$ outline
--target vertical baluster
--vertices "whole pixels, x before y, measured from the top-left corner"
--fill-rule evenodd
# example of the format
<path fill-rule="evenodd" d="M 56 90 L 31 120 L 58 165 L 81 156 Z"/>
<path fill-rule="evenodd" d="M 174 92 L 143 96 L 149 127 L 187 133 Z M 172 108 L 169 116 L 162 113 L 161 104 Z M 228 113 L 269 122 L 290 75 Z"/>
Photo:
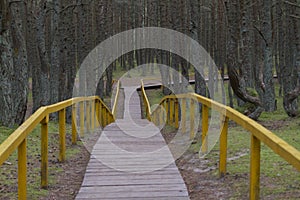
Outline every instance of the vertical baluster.
<path fill-rule="evenodd" d="M 174 124 L 174 100 L 172 99 L 170 99 L 170 104 L 169 102 L 170 106 L 170 125 L 173 126 Z"/>
<path fill-rule="evenodd" d="M 40 122 L 41 126 L 41 187 L 43 188 L 47 188 L 48 184 L 48 129 L 49 115 L 48 115 Z"/>
<path fill-rule="evenodd" d="M 107 120 L 106 109 L 103 105 L 103 115 L 102 113 L 103 121 L 103 126 L 104 128 L 107 124 Z"/>
<path fill-rule="evenodd" d="M 163 116 L 164 112 L 163 111 L 163 106 L 160 105 L 159 112 L 159 126 L 160 128 L 163 124 Z"/>
<path fill-rule="evenodd" d="M 86 120 L 87 132 L 89 132 L 91 127 L 91 122 L 90 124 L 91 120 L 90 117 L 91 119 L 91 114 L 90 109 L 91 111 L 90 107 L 91 109 L 91 104 L 88 100 L 86 103 Z"/>
<path fill-rule="evenodd" d="M 103 114 L 102 116 L 103 112 L 103 107 L 101 102 L 99 102 L 99 111 L 98 115 L 99 123 L 100 127 L 103 128 Z"/>
<path fill-rule="evenodd" d="M 18 148 L 18 198 L 21 200 L 26 200 L 27 198 L 27 154 L 26 150 L 27 152 L 26 146 L 27 148 L 27 139 L 25 138 L 21 143 Z"/>
<path fill-rule="evenodd" d="M 84 102 L 80 102 L 80 136 L 83 137 L 84 137 L 84 119 L 85 121 L 84 116 Z"/>
<path fill-rule="evenodd" d="M 166 99 L 165 103 L 166 117 L 166 124 L 169 125 L 170 125 L 169 114 L 170 114 L 169 111 L 169 99 Z"/>
<path fill-rule="evenodd" d="M 181 108 L 181 112 L 182 110 L 181 115 L 181 119 L 182 133 L 185 133 L 186 131 L 186 100 L 184 97 L 181 102 L 182 103 Z"/>
<path fill-rule="evenodd" d="M 203 104 L 202 107 L 202 152 L 205 153 L 207 152 L 207 137 L 206 139 L 207 135 L 208 129 L 208 124 L 209 110 L 207 106 Z"/>
<path fill-rule="evenodd" d="M 91 130 L 94 131 L 95 127 L 95 100 L 92 100 L 91 103 Z"/>
<path fill-rule="evenodd" d="M 194 121 L 195 115 L 195 104 L 193 99 L 190 99 L 190 139 L 193 139 L 195 136 L 195 119 Z"/>
<path fill-rule="evenodd" d="M 100 124 L 99 114 L 100 112 L 100 103 L 97 99 L 95 102 L 95 111 L 96 123 L 95 121 L 96 125 L 95 123 L 96 128 L 99 128 Z"/>
<path fill-rule="evenodd" d="M 72 143 L 73 145 L 77 143 L 77 131 L 76 126 L 77 128 L 76 123 L 76 105 L 75 103 L 72 107 Z"/>
<path fill-rule="evenodd" d="M 175 99 L 175 103 L 174 101 L 175 105 L 174 104 L 175 109 L 174 107 L 175 111 L 174 110 L 175 113 L 175 128 L 178 129 L 179 127 L 179 106 L 178 99 Z"/>
<path fill-rule="evenodd" d="M 60 146 L 59 159 L 60 162 L 64 162 L 66 157 L 65 153 L 66 149 L 66 140 L 65 142 L 66 136 L 66 127 L 65 123 L 66 109 L 63 109 L 59 111 L 59 142 Z"/>
<path fill-rule="evenodd" d="M 260 182 L 259 184 L 260 176 L 260 155 L 261 143 L 259 139 L 257 138 L 252 134 L 251 135 L 251 147 L 250 174 L 250 198 L 251 200 L 255 200 L 259 199 L 260 187 Z"/>
<path fill-rule="evenodd" d="M 227 116 L 225 116 L 221 115 L 221 126 L 220 143 L 220 151 L 219 168 L 219 176 L 221 177 L 225 176 L 226 172 L 227 154 L 227 142 L 228 124 L 228 120 L 229 120 Z"/>

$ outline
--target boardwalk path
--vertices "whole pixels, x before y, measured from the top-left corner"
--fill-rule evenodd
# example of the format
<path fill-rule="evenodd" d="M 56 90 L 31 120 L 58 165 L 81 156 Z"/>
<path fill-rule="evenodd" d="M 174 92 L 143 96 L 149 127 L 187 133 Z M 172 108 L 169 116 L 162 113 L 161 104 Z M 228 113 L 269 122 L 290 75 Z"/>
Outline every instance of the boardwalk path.
<path fill-rule="evenodd" d="M 118 120 L 114 123 L 109 125 L 103 130 L 99 139 L 91 153 L 91 158 L 87 168 L 82 186 L 76 198 L 77 200 L 84 199 L 173 199 L 189 199 L 187 190 L 182 178 L 174 162 L 172 155 L 161 134 L 158 128 L 146 120 L 141 119 L 141 115 L 140 100 L 135 87 L 124 87 L 125 97 L 124 119 Z"/>

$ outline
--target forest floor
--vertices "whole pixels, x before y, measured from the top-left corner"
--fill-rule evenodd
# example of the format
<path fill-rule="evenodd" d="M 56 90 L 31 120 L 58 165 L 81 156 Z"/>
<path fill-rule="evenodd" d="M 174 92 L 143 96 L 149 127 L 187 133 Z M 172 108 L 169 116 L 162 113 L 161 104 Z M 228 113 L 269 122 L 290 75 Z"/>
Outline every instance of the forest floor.
<path fill-rule="evenodd" d="M 218 157 L 219 149 L 217 145 L 208 156 L 200 160 L 198 153 L 199 147 L 197 144 L 193 144 L 180 158 L 176 160 L 176 164 L 178 167 L 187 186 L 190 197 L 191 200 L 244 199 L 249 199 L 249 145 L 235 150 L 230 151 L 228 159 L 228 171 L 224 177 L 220 178 L 218 172 Z M 273 168 L 265 170 L 262 162 L 261 189 L 261 193 L 260 198 L 272 200 L 275 199 L 300 199 L 300 186 L 299 188 L 300 179 L 292 176 L 297 176 L 297 171 L 289 167 L 286 169 L 287 165 L 282 159 L 279 163 L 276 163 L 276 158 L 273 165 L 282 165 L 282 170 L 288 170 L 285 172 L 281 172 L 280 169 L 277 173 Z M 286 121 L 276 121 L 272 122 L 262 123 L 271 129 L 280 129 L 286 126 Z M 170 131 L 167 129 L 172 129 L 170 127 L 162 131 L 166 141 L 168 143 L 172 140 L 176 133 L 176 131 Z M 279 175 L 282 173 L 289 173 L 289 169 L 292 175 L 286 176 Z M 232 123 L 229 128 L 235 129 L 236 125 Z M 233 135 L 244 134 L 233 131 Z M 281 179 L 280 181 L 276 183 L 277 179 Z M 274 174 L 273 176 L 266 173 Z M 261 152 L 265 152 L 264 148 Z"/>
<path fill-rule="evenodd" d="M 250 133 L 246 131 L 234 122 L 230 121 L 228 131 L 228 146 L 227 151 L 228 155 L 227 162 L 227 172 L 225 176 L 220 178 L 218 173 L 219 159 L 219 143 L 216 144 L 209 154 L 205 157 L 200 159 L 198 154 L 201 142 L 201 130 L 199 130 L 194 141 L 190 147 L 176 162 L 188 189 L 191 200 L 222 199 L 249 199 L 249 189 L 250 137 Z M 264 144 L 262 144 L 261 151 L 261 166 L 260 189 L 260 199 L 265 199 L 269 200 L 278 199 L 300 199 L 300 179 L 299 172 Z M 299 118 L 291 118 L 286 115 L 282 107 L 282 98 L 277 96 L 278 104 L 278 110 L 272 113 L 263 112 L 258 122 L 297 149 L 300 150 L 300 132 L 299 128 L 300 122 Z M 161 90 L 147 90 L 147 94 L 151 105 L 158 103 L 162 96 Z M 178 132 L 172 127 L 166 127 L 161 131 L 167 143 L 171 141 Z"/>
<path fill-rule="evenodd" d="M 218 172 L 218 158 L 219 152 L 218 143 L 215 147 L 204 159 L 199 159 L 198 153 L 199 149 L 199 142 L 192 145 L 176 162 L 188 189 L 191 200 L 212 199 L 248 199 L 249 191 L 249 151 L 250 137 L 249 133 L 231 121 L 229 125 L 228 150 L 228 158 L 227 173 L 225 177 L 219 179 Z M 36 145 L 39 139 L 39 126 L 31 135 L 28 139 L 28 153 L 29 157 L 28 164 L 28 199 L 56 200 L 65 199 L 74 199 L 80 188 L 85 172 L 86 166 L 89 160 L 91 150 L 99 135 L 91 135 L 79 141 L 77 145 L 70 145 L 70 134 L 67 135 L 67 160 L 63 163 L 59 163 L 57 159 L 58 150 L 57 146 L 58 138 L 57 129 L 58 123 L 50 124 L 49 131 L 49 187 L 46 189 L 40 189 L 40 178 L 39 174 L 40 168 L 40 149 Z M 278 156 L 266 146 L 262 144 L 261 157 L 261 199 L 300 199 L 300 179 L 299 172 Z M 260 118 L 260 123 L 298 149 L 300 149 L 300 141 L 299 118 L 290 118 L 286 116 L 281 108 L 274 113 L 264 113 Z M 17 166 L 16 153 L 5 164 L 0 167 L 0 199 L 16 199 L 17 195 Z M 177 131 L 171 127 L 166 127 L 161 131 L 167 143 L 173 138 Z M 149 95 L 152 103 L 161 98 L 161 94 L 156 91 L 149 91 Z M 13 131 L 0 127 L 0 142 Z M 125 98 L 121 94 L 120 103 Z M 197 138 L 200 138 L 200 129 Z M 122 108 L 118 111 L 122 114 Z M 70 127 L 67 127 L 67 131 L 70 131 Z"/>

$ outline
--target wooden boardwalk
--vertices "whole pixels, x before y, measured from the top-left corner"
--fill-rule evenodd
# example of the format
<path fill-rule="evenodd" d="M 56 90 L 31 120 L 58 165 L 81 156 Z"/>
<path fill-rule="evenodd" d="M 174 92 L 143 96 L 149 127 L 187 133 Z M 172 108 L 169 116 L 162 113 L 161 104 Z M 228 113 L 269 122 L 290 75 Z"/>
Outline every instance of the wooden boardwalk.
<path fill-rule="evenodd" d="M 187 190 L 183 180 L 174 162 L 173 157 L 158 128 L 146 120 L 141 119 L 141 115 L 140 100 L 135 87 L 124 87 L 125 97 L 124 119 L 120 119 L 106 127 L 102 132 L 100 137 L 91 153 L 90 161 L 87 167 L 86 172 L 82 186 L 76 198 L 77 200 L 90 199 L 170 199 L 174 200 L 189 199 Z"/>

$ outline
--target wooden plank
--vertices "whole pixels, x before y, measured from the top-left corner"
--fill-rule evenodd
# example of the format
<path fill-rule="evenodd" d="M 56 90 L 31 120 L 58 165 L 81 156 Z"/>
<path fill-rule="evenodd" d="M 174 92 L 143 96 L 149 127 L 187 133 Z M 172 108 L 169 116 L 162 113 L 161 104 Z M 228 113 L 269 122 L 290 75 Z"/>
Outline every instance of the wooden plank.
<path fill-rule="evenodd" d="M 120 177 L 113 179 L 109 177 L 105 179 L 104 177 L 98 178 L 100 177 L 86 177 L 86 180 L 84 180 L 82 185 L 87 186 L 91 186 L 116 185 L 162 185 L 173 183 L 179 183 L 184 184 L 183 180 L 182 179 L 174 178 L 163 179 L 141 178 L 142 179 L 134 178 L 124 177 Z"/>
<path fill-rule="evenodd" d="M 101 181 L 110 180 L 115 180 L 120 181 L 125 180 L 129 181 L 134 180 L 145 180 L 152 179 L 150 180 L 165 179 L 169 179 L 178 180 L 182 181 L 179 177 L 174 175 L 175 174 L 133 174 L 127 173 L 127 175 L 121 175 L 117 177 L 118 176 L 109 177 L 111 176 L 103 176 L 101 177 Z M 93 175 L 95 174 L 86 174 L 86 178 L 87 177 L 91 180 L 96 180 L 99 178 L 96 176 Z"/>
<path fill-rule="evenodd" d="M 112 193 L 121 192 L 133 191 L 142 192 L 161 191 L 178 191 L 186 189 L 181 185 L 183 184 L 169 184 L 167 185 L 136 185 L 116 186 L 109 186 L 97 187 L 93 186 L 89 187 L 82 187 L 81 190 L 82 192 L 93 193 L 99 193 L 101 194 L 103 192 L 107 193 L 114 192 Z"/>
<path fill-rule="evenodd" d="M 126 198 L 124 197 L 131 198 L 135 198 L 140 197 L 138 198 L 150 197 L 154 199 L 154 198 L 167 197 L 185 197 L 187 196 L 187 192 L 185 191 L 155 191 L 147 192 L 141 191 L 143 192 L 133 191 L 126 191 L 128 192 L 124 192 L 120 193 L 119 192 L 113 193 L 104 193 L 98 194 L 100 193 L 92 193 L 78 194 L 78 197 L 81 198 L 91 199 L 92 198 L 97 198 L 99 197 L 107 199 L 108 198 L 119 198 L 121 197 Z"/>
<path fill-rule="evenodd" d="M 186 200 L 190 198 L 184 197 L 159 197 L 159 200 Z M 100 197 L 90 198 L 92 197 L 88 198 L 76 198 L 76 200 L 84 200 L 89 199 L 94 200 L 94 199 L 96 200 L 101 199 L 99 200 L 104 199 L 117 199 L 115 198 L 102 198 L 99 196 Z M 140 197 L 131 197 L 130 200 L 141 200 L 141 199 Z M 141 198 L 144 200 L 153 200 L 153 198 L 151 197 L 145 197 Z M 118 197 L 117 200 L 122 199 L 120 200 L 124 199 L 128 200 L 128 197 Z"/>
<path fill-rule="evenodd" d="M 174 162 L 174 159 L 158 128 L 153 124 L 146 120 L 141 119 L 141 113 L 140 100 L 135 88 L 124 88 L 125 96 L 125 108 L 123 120 L 118 119 L 115 123 L 111 124 L 104 129 L 91 154 L 90 162 L 87 167 L 86 172 L 82 186 L 76 198 L 77 199 L 173 199 L 189 199 L 186 187 L 177 167 Z"/>
<path fill-rule="evenodd" d="M 129 174 L 126 172 L 119 171 L 108 169 L 101 169 L 101 171 L 98 171 L 100 170 L 90 168 L 86 170 L 86 176 L 90 175 L 89 174 L 97 176 L 124 176 Z M 165 170 L 155 171 L 155 175 L 164 175 L 166 174 L 175 176 L 179 174 L 178 173 L 177 168 L 171 169 L 173 168 L 168 168 L 168 170 Z M 143 175 L 147 175 L 151 176 L 151 173 L 147 172 L 149 173 L 143 173 Z M 135 174 L 131 174 L 132 176 L 137 175 Z"/>

